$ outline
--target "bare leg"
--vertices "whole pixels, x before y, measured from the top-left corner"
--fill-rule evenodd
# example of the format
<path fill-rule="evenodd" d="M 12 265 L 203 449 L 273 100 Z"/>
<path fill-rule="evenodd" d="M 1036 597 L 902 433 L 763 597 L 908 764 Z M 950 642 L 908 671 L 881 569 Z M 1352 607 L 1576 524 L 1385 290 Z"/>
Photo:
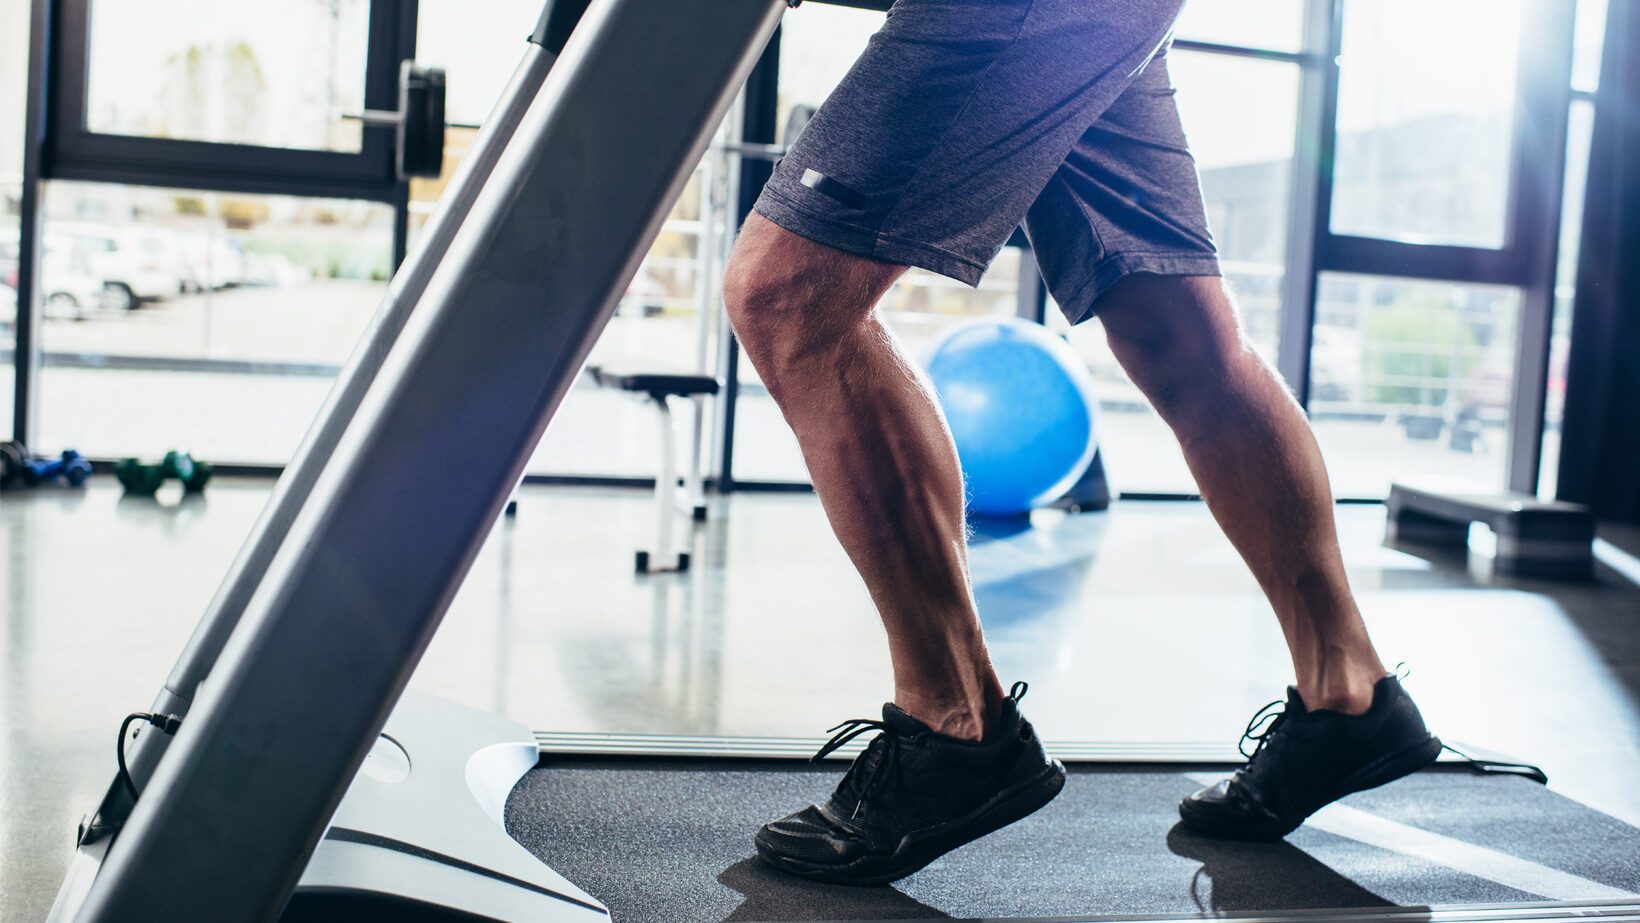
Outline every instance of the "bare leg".
<path fill-rule="evenodd" d="M 1333 502 L 1321 454 L 1303 413 L 1279 379 L 1243 339 L 1234 310 L 1217 278 L 1136 274 L 1108 290 L 1098 308 L 1113 353 L 1175 433 L 1209 508 L 1254 574 L 1276 611 L 1291 653 L 1300 692 L 1307 706 L 1359 714 L 1371 705 L 1373 684 L 1385 675 L 1348 586 L 1335 532 Z"/>
<path fill-rule="evenodd" d="M 875 304 L 906 268 L 854 256 L 792 234 L 754 213 L 744 228 L 726 273 L 725 299 L 733 325 L 747 353 L 795 433 L 829 522 L 864 580 L 886 627 L 894 673 L 896 705 L 940 733 L 977 740 L 1000 709 L 1003 691 L 986 652 L 968 580 L 962 478 L 951 437 L 931 390 L 875 313 Z"/>

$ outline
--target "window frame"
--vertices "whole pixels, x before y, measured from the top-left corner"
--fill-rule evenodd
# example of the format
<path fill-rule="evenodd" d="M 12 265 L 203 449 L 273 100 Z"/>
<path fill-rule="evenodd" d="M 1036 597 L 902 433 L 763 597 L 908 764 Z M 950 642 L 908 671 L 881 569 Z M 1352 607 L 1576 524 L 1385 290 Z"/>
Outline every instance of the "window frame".
<path fill-rule="evenodd" d="M 1564 178 L 1576 7 L 1551 0 L 1527 0 L 1521 35 L 1536 37 L 1517 48 L 1517 75 L 1503 246 L 1497 249 L 1422 243 L 1333 233 L 1331 229 L 1332 176 L 1319 165 L 1332 162 L 1337 142 L 1337 105 L 1346 0 L 1312 0 L 1311 21 L 1307 35 L 1321 67 L 1315 111 L 1300 114 L 1318 119 L 1310 135 L 1318 155 L 1308 171 L 1316 201 L 1308 236 L 1312 250 L 1305 288 L 1304 315 L 1289 325 L 1296 335 L 1301 320 L 1304 356 L 1288 356 L 1285 337 L 1281 367 L 1304 405 L 1308 407 L 1309 362 L 1318 274 L 1330 272 L 1514 286 L 1522 291 L 1507 437 L 1506 488 L 1536 494 L 1540 463 Z"/>
<path fill-rule="evenodd" d="M 50 104 L 41 178 L 180 188 L 208 188 L 226 192 L 362 199 L 394 203 L 398 194 L 393 129 L 364 125 L 358 153 L 291 149 L 227 143 L 131 136 L 94 132 L 87 129 L 92 0 L 36 0 L 54 5 L 51 60 L 48 70 Z M 370 0 L 364 85 L 364 108 L 392 110 L 397 108 L 399 61 L 414 54 L 415 0 Z"/>
<path fill-rule="evenodd" d="M 404 259 L 408 241 L 409 185 L 396 177 L 394 129 L 364 125 L 359 152 L 309 151 L 236 144 L 139 137 L 90 132 L 86 126 L 92 0 L 31 0 L 24 162 L 20 208 L 17 307 L 12 353 L 13 395 L 12 439 L 30 445 L 36 430 L 39 371 L 43 361 L 37 321 L 42 222 L 41 189 L 46 180 L 64 180 L 265 195 L 352 199 L 386 203 L 396 209 L 392 262 L 396 268 Z M 399 61 L 414 57 L 418 0 L 369 0 L 364 107 L 397 109 Z"/>

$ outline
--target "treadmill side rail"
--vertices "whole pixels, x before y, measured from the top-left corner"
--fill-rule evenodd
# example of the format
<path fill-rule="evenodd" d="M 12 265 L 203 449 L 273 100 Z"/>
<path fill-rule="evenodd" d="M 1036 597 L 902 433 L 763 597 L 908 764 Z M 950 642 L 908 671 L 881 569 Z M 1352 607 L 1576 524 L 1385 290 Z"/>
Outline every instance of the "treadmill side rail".
<path fill-rule="evenodd" d="M 444 192 L 419 241 L 396 274 L 382 302 L 266 504 L 148 712 L 186 716 L 197 688 L 211 670 L 314 486 L 427 285 L 553 63 L 555 55 L 530 44 L 505 91 Z M 165 734 L 142 734 L 131 741 L 126 758 L 134 783 L 144 788 L 171 738 Z M 129 814 L 130 800 L 122 780 L 115 778 L 90 823 L 118 828 Z"/>
<path fill-rule="evenodd" d="M 567 43 L 338 444 L 119 837 L 114 841 L 77 919 L 105 923 L 274 920 L 281 911 L 352 779 L 367 755 L 541 436 L 740 86 L 778 24 L 785 0 L 595 0 Z"/>

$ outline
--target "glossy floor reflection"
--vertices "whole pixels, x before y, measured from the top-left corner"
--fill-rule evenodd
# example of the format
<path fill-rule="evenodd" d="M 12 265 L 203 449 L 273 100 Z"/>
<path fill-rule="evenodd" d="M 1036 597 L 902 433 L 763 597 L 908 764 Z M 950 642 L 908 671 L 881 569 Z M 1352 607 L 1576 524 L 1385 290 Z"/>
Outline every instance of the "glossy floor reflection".
<path fill-rule="evenodd" d="M 712 519 L 693 532 L 694 568 L 688 575 L 634 576 L 631 553 L 650 531 L 650 496 L 636 491 L 529 487 L 518 517 L 497 526 L 412 683 L 419 688 L 514 717 L 540 730 L 816 737 L 843 718 L 875 715 L 891 689 L 881 627 L 812 495 L 744 494 L 714 500 Z M 163 491 L 158 502 L 123 500 L 112 480 L 97 478 L 87 491 L 6 492 L 0 511 L 5 621 L 0 668 L 0 906 L 26 920 L 42 918 L 70 853 L 73 828 L 112 777 L 114 732 L 124 714 L 147 707 L 267 497 L 270 482 L 222 480 L 191 501 Z M 1032 683 L 1026 709 L 1047 740 L 1196 745 L 1229 753 L 1249 714 L 1281 693 L 1290 673 L 1278 630 L 1253 581 L 1199 503 L 1124 502 L 1101 514 L 1038 514 L 1029 530 L 982 526 L 972 554 L 975 587 L 1001 676 Z M 1410 689 L 1441 736 L 1538 763 L 1559 791 L 1634 823 L 1640 820 L 1640 693 L 1640 588 L 1604 565 L 1595 584 L 1494 580 L 1454 557 L 1384 548 L 1382 507 L 1345 505 L 1337 511 L 1351 576 L 1384 657 L 1411 665 Z"/>

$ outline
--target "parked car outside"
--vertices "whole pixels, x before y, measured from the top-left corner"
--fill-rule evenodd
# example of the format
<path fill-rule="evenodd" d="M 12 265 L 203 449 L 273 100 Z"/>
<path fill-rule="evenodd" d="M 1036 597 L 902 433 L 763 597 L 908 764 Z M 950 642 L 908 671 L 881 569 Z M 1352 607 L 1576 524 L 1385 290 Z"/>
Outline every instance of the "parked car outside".
<path fill-rule="evenodd" d="M 132 310 L 145 302 L 173 296 L 184 290 L 184 276 L 177 248 L 164 231 L 146 228 L 58 224 L 49 228 L 49 233 L 69 239 L 83 253 L 89 273 L 99 278 L 103 286 L 102 306 L 109 308 Z"/>
<path fill-rule="evenodd" d="M 177 261 L 182 270 L 184 289 L 191 292 L 212 291 L 242 284 L 246 281 L 246 256 L 236 240 L 220 232 L 178 231 L 173 237 Z"/>
<path fill-rule="evenodd" d="M 71 239 L 48 234 L 43 241 L 40 286 L 44 316 L 49 319 L 86 319 L 103 302 L 103 281 L 88 270 L 83 257 Z M 16 293 L 18 282 L 18 265 L 16 248 L 14 244 L 0 252 L 0 292 L 8 319 L 15 319 Z"/>
<path fill-rule="evenodd" d="M 44 316 L 49 319 L 85 320 L 106 301 L 105 283 L 90 267 L 85 253 L 74 239 L 47 233 L 42 242 L 40 286 Z"/>

